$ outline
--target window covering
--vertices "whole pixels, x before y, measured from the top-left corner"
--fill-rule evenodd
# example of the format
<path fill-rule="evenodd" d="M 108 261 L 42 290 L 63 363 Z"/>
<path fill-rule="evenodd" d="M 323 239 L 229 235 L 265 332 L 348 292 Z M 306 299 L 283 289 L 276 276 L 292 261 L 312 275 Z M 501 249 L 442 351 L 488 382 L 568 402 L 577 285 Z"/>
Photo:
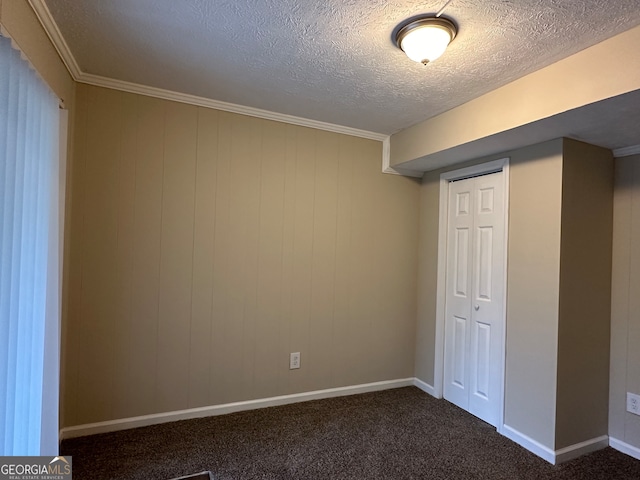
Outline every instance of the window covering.
<path fill-rule="evenodd" d="M 52 401 L 51 390 L 55 390 L 55 401 L 57 407 L 58 379 L 48 391 L 42 387 L 52 379 L 44 379 L 45 365 L 45 334 L 59 336 L 59 161 L 59 100 L 13 46 L 10 39 L 0 36 L 0 455 L 52 455 L 42 443 L 44 424 L 57 425 L 57 409 L 55 423 L 42 416 L 51 414 L 48 402 Z M 58 360 L 50 357 L 47 362 Z"/>

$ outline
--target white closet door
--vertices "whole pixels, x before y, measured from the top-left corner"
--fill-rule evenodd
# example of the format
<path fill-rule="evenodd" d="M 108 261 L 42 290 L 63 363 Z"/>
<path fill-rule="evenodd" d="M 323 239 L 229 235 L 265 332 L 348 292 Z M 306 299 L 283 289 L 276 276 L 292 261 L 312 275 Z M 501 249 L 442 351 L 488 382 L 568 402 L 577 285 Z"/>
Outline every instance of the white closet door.
<path fill-rule="evenodd" d="M 502 380 L 500 364 L 503 352 L 504 313 L 503 308 L 504 286 L 504 194 L 502 172 L 457 181 L 449 183 L 449 200 L 447 250 L 444 393 L 446 399 L 493 425 L 497 423 Z"/>

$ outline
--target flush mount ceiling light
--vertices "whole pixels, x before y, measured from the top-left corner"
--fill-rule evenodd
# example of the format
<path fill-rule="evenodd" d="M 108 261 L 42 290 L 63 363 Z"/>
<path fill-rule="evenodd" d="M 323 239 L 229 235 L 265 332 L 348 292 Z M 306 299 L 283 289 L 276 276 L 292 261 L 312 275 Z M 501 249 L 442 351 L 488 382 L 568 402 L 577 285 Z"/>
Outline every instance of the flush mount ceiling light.
<path fill-rule="evenodd" d="M 396 45 L 412 60 L 421 63 L 426 64 L 440 57 L 444 52 L 451 41 L 455 38 L 457 31 L 455 24 L 446 18 L 430 16 L 423 16 L 415 19 L 398 30 L 396 37 Z"/>

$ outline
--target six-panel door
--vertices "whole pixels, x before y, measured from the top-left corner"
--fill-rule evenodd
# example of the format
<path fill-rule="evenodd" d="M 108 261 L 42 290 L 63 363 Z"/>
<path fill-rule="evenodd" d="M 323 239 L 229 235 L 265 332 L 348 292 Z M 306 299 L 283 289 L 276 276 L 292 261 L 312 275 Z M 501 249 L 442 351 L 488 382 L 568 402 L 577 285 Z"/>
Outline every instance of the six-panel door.
<path fill-rule="evenodd" d="M 495 426 L 498 420 L 502 373 L 500 366 L 503 350 L 504 308 L 504 201 L 503 172 L 449 182 L 449 205 L 447 235 L 447 265 L 446 280 L 444 398 Z"/>

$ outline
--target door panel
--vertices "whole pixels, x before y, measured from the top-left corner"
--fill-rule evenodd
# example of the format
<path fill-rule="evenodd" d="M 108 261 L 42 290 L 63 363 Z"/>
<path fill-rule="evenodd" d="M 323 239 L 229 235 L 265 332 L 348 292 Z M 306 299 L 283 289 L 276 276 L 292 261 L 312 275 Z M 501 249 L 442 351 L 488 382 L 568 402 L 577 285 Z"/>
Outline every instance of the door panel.
<path fill-rule="evenodd" d="M 454 337 L 453 370 L 454 374 L 452 380 L 455 385 L 464 389 L 466 388 L 466 356 L 467 344 L 466 337 L 468 320 L 464 318 L 457 317 L 454 317 L 455 326 Z"/>
<path fill-rule="evenodd" d="M 492 263 L 493 243 L 493 227 L 482 227 L 477 230 L 476 266 L 476 281 L 475 283 L 477 296 L 476 299 L 479 300 L 491 301 L 492 277 L 492 271 L 491 267 Z"/>
<path fill-rule="evenodd" d="M 497 423 L 502 382 L 501 369 L 504 320 L 503 306 L 504 290 L 504 212 L 503 172 L 492 174 L 449 183 L 449 210 L 447 230 L 448 237 L 445 312 L 445 342 L 444 395 L 446 399 L 493 425 Z"/>
<path fill-rule="evenodd" d="M 456 216 L 462 216 L 470 214 L 470 200 L 471 192 L 467 191 L 465 192 L 461 192 L 456 195 L 457 201 L 457 205 Z"/>
<path fill-rule="evenodd" d="M 472 289 L 471 282 L 473 271 L 471 260 L 472 256 L 473 208 L 474 199 L 472 186 L 459 181 L 450 185 L 448 235 L 446 293 L 445 329 L 448 333 L 445 337 L 445 381 L 444 390 L 445 398 L 464 409 L 468 409 L 469 389 L 469 356 Z"/>
<path fill-rule="evenodd" d="M 489 188 L 478 189 L 479 193 L 478 212 L 479 214 L 488 213 L 493 213 L 494 209 L 494 191 L 493 186 Z"/>
<path fill-rule="evenodd" d="M 468 297 L 468 280 L 469 266 L 468 262 L 469 244 L 469 230 L 465 228 L 458 228 L 456 231 L 456 238 L 455 257 L 454 261 L 455 265 L 455 278 L 454 282 L 455 286 L 455 295 L 459 297 L 466 298 Z"/>
<path fill-rule="evenodd" d="M 489 363 L 491 340 L 491 326 L 487 324 L 476 322 L 477 353 L 475 362 L 477 366 L 476 373 L 474 394 L 485 399 L 489 399 L 490 383 L 490 367 Z"/>

